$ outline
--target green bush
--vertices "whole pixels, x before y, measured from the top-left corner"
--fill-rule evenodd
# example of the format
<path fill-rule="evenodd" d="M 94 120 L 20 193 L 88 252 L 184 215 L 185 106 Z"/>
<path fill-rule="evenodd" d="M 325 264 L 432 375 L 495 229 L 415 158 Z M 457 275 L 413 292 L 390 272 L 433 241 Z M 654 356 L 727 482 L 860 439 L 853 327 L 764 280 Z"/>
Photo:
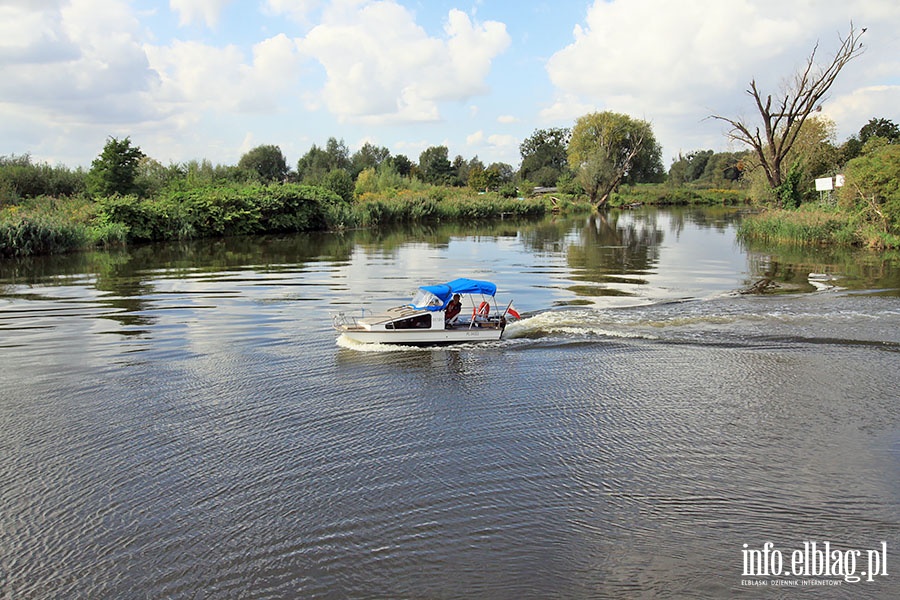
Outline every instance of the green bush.
<path fill-rule="evenodd" d="M 294 184 L 211 186 L 182 191 L 170 191 L 152 199 L 141 199 L 134 196 L 113 196 L 98 200 L 98 223 L 117 223 L 127 228 L 128 239 L 134 241 L 148 241 L 241 235 L 265 232 L 299 232 L 325 228 L 334 206 L 342 201 L 336 194 L 320 188 Z"/>
<path fill-rule="evenodd" d="M 845 184 L 839 191 L 840 206 L 852 215 L 853 220 L 862 228 L 869 226 L 869 230 L 880 233 L 878 237 L 900 235 L 900 144 L 887 144 L 867 150 L 863 155 L 850 161 L 845 167 Z"/>

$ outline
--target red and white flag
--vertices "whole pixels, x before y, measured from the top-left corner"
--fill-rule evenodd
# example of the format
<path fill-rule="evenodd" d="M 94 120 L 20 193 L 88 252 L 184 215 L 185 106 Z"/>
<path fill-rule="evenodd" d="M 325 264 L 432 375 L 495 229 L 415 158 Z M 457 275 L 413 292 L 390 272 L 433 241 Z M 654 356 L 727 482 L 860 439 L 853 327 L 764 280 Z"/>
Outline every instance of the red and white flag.
<path fill-rule="evenodd" d="M 506 313 L 516 319 L 521 319 L 519 312 L 516 310 L 514 306 L 510 303 L 507 309 Z"/>

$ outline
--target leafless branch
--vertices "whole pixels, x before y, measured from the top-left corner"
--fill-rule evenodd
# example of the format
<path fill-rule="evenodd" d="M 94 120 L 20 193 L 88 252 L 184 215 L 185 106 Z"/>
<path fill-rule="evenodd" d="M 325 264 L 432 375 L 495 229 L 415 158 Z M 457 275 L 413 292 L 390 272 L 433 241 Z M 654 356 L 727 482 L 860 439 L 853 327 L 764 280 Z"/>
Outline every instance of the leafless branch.
<path fill-rule="evenodd" d="M 778 187 L 783 181 L 783 163 L 797 140 L 803 124 L 814 111 L 820 110 L 822 102 L 844 66 L 863 52 L 863 46 L 860 39 L 865 30 L 857 31 L 851 22 L 847 37 L 840 37 L 840 47 L 831 62 L 824 66 L 818 66 L 815 59 L 820 45 L 815 45 L 803 68 L 795 74 L 791 84 L 781 97 L 776 99 L 774 109 L 772 95 L 764 95 L 758 88 L 755 79 L 751 80 L 747 93 L 753 98 L 762 123 L 762 129 L 758 125 L 751 128 L 744 120 L 715 115 L 710 117 L 730 124 L 731 128 L 727 135 L 731 139 L 751 147 L 765 173 L 771 187 Z"/>

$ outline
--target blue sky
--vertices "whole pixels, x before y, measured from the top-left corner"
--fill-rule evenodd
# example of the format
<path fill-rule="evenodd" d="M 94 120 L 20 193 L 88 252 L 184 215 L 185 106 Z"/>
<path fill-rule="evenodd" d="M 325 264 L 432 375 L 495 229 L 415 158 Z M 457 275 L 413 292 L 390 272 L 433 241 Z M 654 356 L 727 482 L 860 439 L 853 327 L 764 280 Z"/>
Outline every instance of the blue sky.
<path fill-rule="evenodd" d="M 763 89 L 776 94 L 819 42 L 820 62 L 830 58 L 851 23 L 868 29 L 862 40 L 868 50 L 845 68 L 821 112 L 835 122 L 837 143 L 846 139 L 874 116 L 900 121 L 900 4 L 894 0 L 601 0 L 597 1 L 255 0 L 0 0 L 0 155 L 30 153 L 36 161 L 88 166 L 109 136 L 127 137 L 162 164 L 198 159 L 234 165 L 244 152 L 260 144 L 278 144 L 292 166 L 314 143 L 322 147 L 330 136 L 343 139 L 352 152 L 368 141 L 415 160 L 428 146 L 447 145 L 451 155 L 519 165 L 518 145 L 538 128 L 571 127 L 579 116 L 597 110 L 613 110 L 652 122 L 667 167 L 678 153 L 699 149 L 732 150 L 722 123 L 705 118 L 712 114 L 753 117 L 752 101 L 744 92 L 753 77 Z"/>

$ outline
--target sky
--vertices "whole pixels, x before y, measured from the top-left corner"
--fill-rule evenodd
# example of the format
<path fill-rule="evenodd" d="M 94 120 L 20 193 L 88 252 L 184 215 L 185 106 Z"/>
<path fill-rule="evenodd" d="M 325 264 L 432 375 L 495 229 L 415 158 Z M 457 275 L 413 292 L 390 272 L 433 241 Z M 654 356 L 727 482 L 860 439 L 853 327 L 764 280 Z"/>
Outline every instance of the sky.
<path fill-rule="evenodd" d="M 900 3 L 895 0 L 315 0 L 0 0 L 0 156 L 30 154 L 35 162 L 89 167 L 109 137 L 129 138 L 148 155 L 164 164 L 201 160 L 233 166 L 247 150 L 266 143 L 279 146 L 291 166 L 314 145 L 323 147 L 331 136 L 343 141 L 352 153 L 367 142 L 415 160 L 429 146 L 447 145 L 450 155 L 520 166 L 519 144 L 539 129 L 570 127 L 585 113 L 610 110 L 648 121 L 662 147 L 665 168 L 680 154 L 702 149 L 743 150 L 727 139 L 727 126 L 709 115 L 753 118 L 756 109 L 746 90 L 753 78 L 764 92 L 777 95 L 818 44 L 817 63 L 828 63 L 852 24 L 867 30 L 862 39 L 865 52 L 845 66 L 820 113 L 834 120 L 839 144 L 876 116 L 900 124 Z"/>

